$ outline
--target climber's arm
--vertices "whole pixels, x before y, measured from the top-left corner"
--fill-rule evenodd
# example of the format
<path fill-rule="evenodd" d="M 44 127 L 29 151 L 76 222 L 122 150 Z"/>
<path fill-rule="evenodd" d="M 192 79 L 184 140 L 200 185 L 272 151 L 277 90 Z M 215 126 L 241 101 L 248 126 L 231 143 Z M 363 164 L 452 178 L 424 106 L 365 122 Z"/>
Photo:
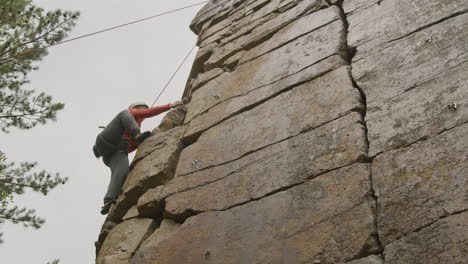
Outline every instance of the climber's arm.
<path fill-rule="evenodd" d="M 129 109 L 132 114 L 135 118 L 135 119 L 142 118 L 148 118 L 153 117 L 167 111 L 171 109 L 171 104 L 166 104 L 168 105 L 164 105 L 146 109 L 137 109 L 135 108 Z"/>

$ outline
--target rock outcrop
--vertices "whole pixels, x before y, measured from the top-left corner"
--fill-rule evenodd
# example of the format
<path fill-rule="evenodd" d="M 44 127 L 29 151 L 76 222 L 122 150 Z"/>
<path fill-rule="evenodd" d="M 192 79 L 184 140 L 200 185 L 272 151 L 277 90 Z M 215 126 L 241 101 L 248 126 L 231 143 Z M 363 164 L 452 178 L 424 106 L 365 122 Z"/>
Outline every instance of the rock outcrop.
<path fill-rule="evenodd" d="M 166 264 L 202 263 L 225 264 L 281 263 L 288 264 L 403 264 L 459 264 L 468 262 L 468 102 L 468 63 L 468 8 L 464 0 L 211 0 L 199 11 L 190 28 L 198 35 L 199 49 L 184 94 L 187 105 L 169 113 L 151 137 L 140 146 L 117 204 L 112 207 L 96 243 L 97 263 Z"/>

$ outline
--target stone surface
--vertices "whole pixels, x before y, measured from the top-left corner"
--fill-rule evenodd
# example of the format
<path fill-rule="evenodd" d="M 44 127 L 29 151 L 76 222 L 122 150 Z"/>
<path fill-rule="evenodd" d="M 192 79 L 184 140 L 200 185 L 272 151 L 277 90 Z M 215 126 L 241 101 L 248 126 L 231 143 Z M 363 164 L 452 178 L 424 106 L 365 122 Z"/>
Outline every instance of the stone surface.
<path fill-rule="evenodd" d="M 224 73 L 224 71 L 223 70 L 219 68 L 217 68 L 210 70 L 210 71 L 199 74 L 196 79 L 195 78 L 192 84 L 191 89 L 195 90 L 199 88 L 201 86 L 205 84 L 215 78 Z"/>
<path fill-rule="evenodd" d="M 312 13 L 304 17 L 300 18 L 296 21 L 285 27 L 272 36 L 271 38 L 257 46 L 249 50 L 242 56 L 241 64 L 261 56 L 297 38 L 339 19 L 339 9 L 335 6 Z M 301 5 L 297 5 L 297 9 L 301 8 Z"/>
<path fill-rule="evenodd" d="M 384 264 L 384 263 L 381 257 L 374 255 L 368 257 L 356 260 L 351 261 L 346 263 L 347 264 Z"/>
<path fill-rule="evenodd" d="M 467 193 L 468 148 L 467 72 L 468 6 L 460 0 L 210 0 L 193 21 L 191 28 L 200 35 L 197 44 L 200 48 L 193 65 L 183 96 L 189 101 L 186 119 L 178 115 L 154 130 L 155 135 L 141 145 L 131 166 L 132 171 L 117 204 L 112 207 L 96 244 L 98 263 L 166 264 L 170 263 L 275 264 L 354 264 L 465 263 L 468 250 Z M 160 154 L 172 140 L 184 150 L 178 155 Z M 178 132 L 177 140 L 165 135 Z M 447 106 L 453 102 L 457 104 L 456 110 Z"/>
<path fill-rule="evenodd" d="M 460 12 L 467 12 L 468 8 L 465 0 L 453 0 L 449 1 L 443 0 L 436 0 L 432 1 L 422 0 L 415 0 L 411 1 L 403 0 L 393 0 L 391 1 L 385 0 L 353 15 L 348 16 L 349 26 L 349 31 L 348 44 L 357 48 L 357 59 L 366 55 L 366 51 L 392 40 L 395 40 L 442 19 L 451 17 L 451 16 Z M 431 36 L 429 33 L 426 38 Z M 463 30 L 463 27 L 458 30 Z"/>
<path fill-rule="evenodd" d="M 111 231 L 107 237 L 96 260 L 96 264 L 127 264 L 132 256 L 133 253 L 135 252 L 147 233 L 153 229 L 154 221 L 150 219 L 131 219 L 120 224 L 111 230 Z"/>
<path fill-rule="evenodd" d="M 197 180 L 201 173 L 190 175 L 184 177 L 200 183 L 211 175 L 212 183 L 182 192 L 178 192 L 166 199 L 166 214 L 173 216 L 185 215 L 192 211 L 198 212 L 200 211 L 221 210 L 261 197 L 292 185 L 297 184 L 322 173 L 351 164 L 363 158 L 367 153 L 367 145 L 365 139 L 365 131 L 361 124 L 355 123 L 351 125 L 345 125 L 349 122 L 342 119 L 353 119 L 352 115 L 337 120 L 312 131 L 283 142 L 247 156 L 236 164 L 226 164 L 229 174 L 219 174 L 220 170 L 210 169 L 202 171 L 202 179 Z M 363 165 L 330 172 L 326 178 L 336 178 L 358 174 L 367 180 L 367 167 Z M 353 182 L 353 178 L 347 178 L 350 189 Z"/>
<path fill-rule="evenodd" d="M 242 28 L 232 36 L 220 42 L 223 44 L 214 49 L 212 54 L 206 63 L 206 67 L 210 68 L 217 67 L 220 63 L 239 51 L 249 49 L 266 40 L 273 34 L 299 18 L 303 15 L 314 11 L 324 7 L 323 3 L 317 0 L 304 0 L 296 6 L 285 12 L 280 14 L 271 14 L 255 21 L 250 21 L 249 25 Z M 313 23 L 306 27 L 298 28 L 301 26 L 296 24 L 295 28 L 304 33 L 312 31 L 322 23 L 322 20 L 331 19 L 328 13 L 322 16 L 309 16 L 306 20 Z M 279 34 L 284 37 L 282 38 L 289 37 L 284 33 L 288 30 L 282 29 L 283 33 Z M 291 37 L 298 32 L 292 32 Z M 249 56 L 251 61 L 252 51 Z M 282 43 L 274 43 L 278 46 Z M 287 40 L 291 40 L 294 38 L 286 39 Z"/>
<path fill-rule="evenodd" d="M 185 116 L 188 109 L 184 106 L 180 106 L 175 109 L 174 109 L 167 113 L 165 117 L 162 120 L 159 126 L 158 127 L 161 132 L 164 132 L 176 127 L 183 125 Z"/>
<path fill-rule="evenodd" d="M 189 110 L 186 119 L 186 123 L 190 121 L 196 116 L 201 114 L 214 106 L 230 98 L 244 94 L 256 88 L 270 84 L 283 78 L 298 72 L 311 65 L 332 55 L 339 53 L 340 48 L 343 44 L 340 35 L 344 29 L 340 21 L 336 21 L 294 41 L 261 57 L 240 66 L 233 72 L 228 72 L 215 79 L 193 92 L 191 102 L 187 105 Z M 294 50 L 297 59 L 291 60 L 290 54 Z M 230 89 L 223 89 L 228 86 Z"/>
<path fill-rule="evenodd" d="M 392 149 L 408 145 L 422 138 L 435 135 L 443 131 L 460 124 L 468 121 L 468 104 L 465 103 L 468 96 L 468 77 L 466 69 L 468 65 L 466 62 L 465 64 L 449 69 L 414 87 L 410 90 L 386 101 L 380 106 L 368 109 L 366 117 L 370 146 L 369 155 L 374 156 L 378 153 Z M 458 104 L 457 110 L 451 109 L 447 106 L 453 102 Z"/>
<path fill-rule="evenodd" d="M 236 263 L 312 263 L 317 260 L 324 264 L 350 260 L 360 254 L 371 254 L 379 249 L 373 235 L 374 231 L 372 207 L 366 202 L 366 192 L 369 187 L 363 187 L 362 193 L 348 191 L 340 188 L 347 188 L 332 185 L 327 188 L 310 183 L 294 187 L 286 191 L 280 192 L 263 199 L 221 212 L 213 212 L 203 213 L 188 219 L 182 226 L 176 235 L 171 237 L 154 250 L 154 254 L 159 257 L 152 263 L 202 263 L 206 261 L 225 264 Z M 334 204 L 337 195 L 343 198 L 343 202 Z M 210 254 L 205 256 L 208 249 Z"/>
<path fill-rule="evenodd" d="M 129 263 L 130 264 L 139 264 L 152 263 L 150 262 L 158 257 L 158 256 L 154 254 L 156 248 L 162 243 L 169 238 L 175 234 L 179 231 L 181 225 L 173 221 L 168 219 L 164 219 L 161 223 L 160 227 L 153 232 L 142 244 Z"/>
<path fill-rule="evenodd" d="M 185 129 L 184 127 L 178 127 L 166 132 L 160 133 L 144 141 L 146 147 L 141 146 L 139 151 L 144 158 L 140 159 L 132 168 L 129 173 L 122 189 L 122 193 L 117 200 L 117 203 L 110 208 L 109 216 L 114 221 L 119 222 L 127 213 L 130 208 L 137 203 L 139 197 L 149 189 L 165 183 L 173 178 L 176 165 L 183 146 L 180 139 Z M 137 152 L 135 159 L 139 157 Z M 143 153 L 148 153 L 145 157 Z"/>
<path fill-rule="evenodd" d="M 260 9 L 254 13 L 251 19 L 251 21 L 255 21 L 263 17 L 276 11 L 281 0 L 271 0 L 270 2 Z"/>
<path fill-rule="evenodd" d="M 358 60 L 353 60 L 353 75 L 359 87 L 362 88 L 367 97 L 367 104 L 369 108 L 378 107 L 384 102 L 398 95 L 403 93 L 445 71 L 463 63 L 468 59 L 468 54 L 466 51 L 468 35 L 468 31 L 464 30 L 468 18 L 468 14 L 464 14 L 450 19 L 433 26 L 425 29 L 402 39 L 382 46 L 379 50 L 374 52 L 368 56 Z"/>
<path fill-rule="evenodd" d="M 199 33 L 203 25 L 212 18 L 219 12 L 223 10 L 224 6 L 226 3 L 232 1 L 230 0 L 210 0 L 210 2 L 205 5 L 197 14 L 195 18 L 192 21 L 190 27 L 195 34 Z"/>
<path fill-rule="evenodd" d="M 468 191 L 467 177 L 468 173 L 468 122 L 429 140 L 417 143 L 407 148 L 387 152 L 376 157 L 372 163 L 373 183 L 378 202 L 378 222 L 380 238 L 383 244 L 386 245 L 399 238 L 431 223 L 448 214 L 468 209 L 467 195 Z"/>
<path fill-rule="evenodd" d="M 139 213 L 138 214 L 138 209 L 136 205 L 135 205 L 131 207 L 122 219 L 122 221 L 128 220 L 134 218 L 138 217 Z"/>
<path fill-rule="evenodd" d="M 140 185 L 156 185 L 152 182 L 159 183 L 163 183 L 172 178 L 174 173 L 175 166 L 177 162 L 179 154 L 183 146 L 180 140 L 185 127 L 179 127 L 165 133 L 159 134 L 154 138 L 149 141 L 147 145 L 153 146 L 152 149 L 153 151 L 147 155 L 144 159 L 135 165 L 131 171 L 130 171 L 123 188 L 124 194 L 131 191 L 132 189 L 139 188 Z"/>
<path fill-rule="evenodd" d="M 183 137 L 183 141 L 188 143 L 193 141 L 198 137 L 201 132 L 240 112 L 273 96 L 289 88 L 311 80 L 328 72 L 339 67 L 346 65 L 346 62 L 338 55 L 334 55 L 308 67 L 301 71 L 295 74 L 293 74 L 269 85 L 262 86 L 242 95 L 237 96 L 216 105 L 205 113 L 192 120 L 188 125 L 188 127 Z M 336 72 L 343 74 L 342 76 L 337 78 L 337 83 L 344 79 L 346 75 L 342 70 Z"/>
<path fill-rule="evenodd" d="M 459 264 L 467 263 L 468 241 L 468 212 L 464 212 L 459 214 L 451 216 L 437 222 L 436 223 L 406 237 L 387 246 L 385 250 L 385 263 L 390 264 L 408 263 L 415 264 L 438 264 L 442 263 Z"/>
<path fill-rule="evenodd" d="M 218 20 L 219 22 L 202 31 L 199 35 L 199 42 L 202 46 L 215 41 L 219 38 L 232 33 L 231 31 L 235 30 L 235 28 L 241 26 L 238 24 L 243 24 L 249 21 L 246 19 L 241 19 L 245 16 L 242 12 L 238 12 L 230 13 L 229 10 L 216 15 L 213 20 Z M 220 17 L 225 18 L 220 20 Z"/>
<path fill-rule="evenodd" d="M 321 146 L 314 157 L 301 157 L 304 159 L 315 159 L 313 164 L 307 167 L 307 171 L 300 175 L 301 171 L 289 171 L 289 176 L 272 183 L 264 187 L 271 190 L 278 186 L 285 186 L 294 181 L 299 181 L 304 178 L 306 174 L 313 175 L 317 175 L 332 169 L 344 166 L 360 158 L 366 152 L 364 129 L 356 124 L 362 121 L 362 116 L 358 113 L 354 112 L 343 117 L 328 123 L 310 132 L 297 137 L 290 140 L 286 140 L 270 146 L 229 163 L 199 171 L 182 177 L 177 177 L 171 180 L 167 185 L 148 190 L 138 201 L 138 209 L 141 216 L 160 218 L 165 205 L 165 199 L 170 196 L 176 193 L 180 193 L 221 180 L 225 177 L 231 176 L 236 177 L 252 169 L 255 169 L 254 165 L 259 164 L 264 166 L 268 165 L 267 161 L 281 160 L 282 154 L 297 151 L 293 145 L 297 142 L 298 149 L 302 149 L 310 143 L 316 142 L 317 146 Z M 269 174 L 264 174 L 260 180 L 259 176 L 259 182 L 265 181 Z M 299 141 L 308 137 L 312 137 L 311 141 L 303 142 Z M 339 136 L 345 134 L 346 130 L 350 134 L 345 137 Z M 330 154 L 334 149 L 337 153 L 334 156 Z M 342 138 L 345 141 L 337 141 Z M 295 166 L 299 167 L 302 165 L 298 164 Z M 354 139 L 354 141 L 346 139 Z"/>
<path fill-rule="evenodd" d="M 96 257 L 98 256 L 103 243 L 104 243 L 104 241 L 107 237 L 109 233 L 118 223 L 112 221 L 108 218 L 106 218 L 101 228 L 101 230 L 99 234 L 98 239 L 95 243 L 96 253 Z"/>
<path fill-rule="evenodd" d="M 380 5 L 380 2 L 382 2 L 382 0 L 345 0 L 342 5 L 343 7 L 344 12 L 348 15 L 352 13 L 358 12 L 370 7 L 371 6 L 376 5 Z M 333 0 L 333 2 L 337 2 L 339 0 Z"/>
<path fill-rule="evenodd" d="M 248 111 L 242 113 L 208 130 L 199 138 L 197 142 L 184 149 L 177 167 L 177 175 L 184 175 L 208 167 L 234 160 L 250 152 L 258 150 L 269 145 L 296 135 L 306 130 L 319 126 L 324 123 L 345 115 L 351 111 L 362 109 L 361 97 L 357 89 L 353 87 L 346 70 L 337 71 L 337 73 L 333 72 L 297 87 L 274 98 Z M 342 76 L 339 82 L 336 76 Z"/>

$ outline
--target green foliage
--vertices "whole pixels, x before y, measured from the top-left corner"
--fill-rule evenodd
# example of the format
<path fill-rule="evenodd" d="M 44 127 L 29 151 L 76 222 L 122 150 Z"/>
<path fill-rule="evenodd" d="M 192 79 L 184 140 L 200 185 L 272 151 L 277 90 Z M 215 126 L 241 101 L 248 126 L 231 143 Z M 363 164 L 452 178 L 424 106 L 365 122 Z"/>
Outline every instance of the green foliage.
<path fill-rule="evenodd" d="M 57 259 L 51 262 L 46 263 L 48 264 L 59 264 L 59 259 Z"/>
<path fill-rule="evenodd" d="M 42 8 L 34 6 L 31 0 L 0 0 L 0 130 L 5 133 L 9 133 L 11 128 L 30 129 L 37 125 L 56 120 L 56 112 L 64 108 L 63 103 L 54 103 L 51 96 L 31 90 L 24 89 L 24 85 L 29 83 L 28 75 L 31 71 L 38 70 L 37 62 L 47 55 L 46 46 L 57 44 L 64 39 L 75 24 L 80 13 L 58 10 L 45 12 Z M 36 215 L 33 209 L 20 208 L 14 205 L 14 198 L 24 193 L 27 189 L 47 195 L 49 191 L 57 186 L 66 182 L 69 178 L 62 178 L 57 174 L 53 175 L 45 171 L 36 171 L 37 163 L 25 162 L 18 165 L 12 162 L 8 162 L 4 153 L 0 151 L 0 222 L 9 221 L 18 224 L 22 224 L 26 227 L 39 228 L 46 221 Z M 58 259 L 51 263 L 56 264 Z"/>
<path fill-rule="evenodd" d="M 64 108 L 63 104 L 53 102 L 51 96 L 22 88 L 25 84 L 29 83 L 27 76 L 31 71 L 39 69 L 34 63 L 41 60 L 47 54 L 47 50 L 42 48 L 46 46 L 56 44 L 63 40 L 74 25 L 80 13 L 57 10 L 45 12 L 44 10 L 33 5 L 31 0 L 0 0 L 0 129 L 4 132 L 9 132 L 9 128 L 14 127 L 22 129 L 29 129 L 39 124 L 44 124 L 49 120 L 56 120 L 56 112 Z"/>
<path fill-rule="evenodd" d="M 58 173 L 53 176 L 45 171 L 35 172 L 31 171 L 36 167 L 36 163 L 23 162 L 18 167 L 13 163 L 8 163 L 4 154 L 0 152 L 0 196 L 2 199 L 0 202 L 0 223 L 7 219 L 15 224 L 20 223 L 27 227 L 40 228 L 45 221 L 45 220 L 34 215 L 35 211 L 32 209 L 20 208 L 16 206 L 9 208 L 9 206 L 13 201 L 14 196 L 23 194 L 26 188 L 47 195 L 50 190 L 61 184 L 65 184 L 68 178 L 61 178 Z"/>

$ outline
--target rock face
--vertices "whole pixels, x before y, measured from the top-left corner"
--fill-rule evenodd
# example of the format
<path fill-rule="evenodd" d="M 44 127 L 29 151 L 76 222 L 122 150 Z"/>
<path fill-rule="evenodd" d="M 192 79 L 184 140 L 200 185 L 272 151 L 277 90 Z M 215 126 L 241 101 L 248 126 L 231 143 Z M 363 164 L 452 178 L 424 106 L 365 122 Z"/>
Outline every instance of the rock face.
<path fill-rule="evenodd" d="M 169 113 L 151 137 L 139 147 L 118 203 L 112 208 L 96 243 L 97 263 L 166 264 L 198 263 L 229 264 L 307 264 L 468 263 L 468 237 L 468 116 L 467 89 L 468 8 L 463 0 L 343 0 L 210 0 L 192 21 L 191 28 L 198 36 L 199 50 L 184 94 L 187 104 Z"/>

